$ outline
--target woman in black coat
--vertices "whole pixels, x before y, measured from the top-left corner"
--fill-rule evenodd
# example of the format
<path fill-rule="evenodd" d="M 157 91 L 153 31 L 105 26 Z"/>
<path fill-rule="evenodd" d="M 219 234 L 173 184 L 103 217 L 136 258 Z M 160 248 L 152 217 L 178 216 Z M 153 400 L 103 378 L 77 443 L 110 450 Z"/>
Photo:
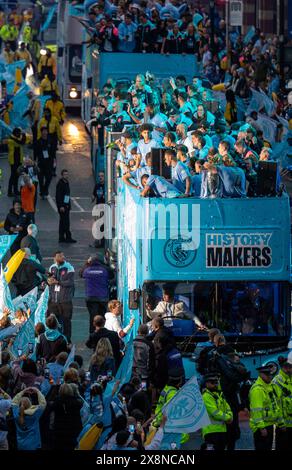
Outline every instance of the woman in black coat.
<path fill-rule="evenodd" d="M 51 414 L 51 425 L 53 445 L 53 449 L 74 450 L 77 444 L 77 438 L 82 429 L 82 424 L 80 412 L 83 405 L 83 401 L 78 392 L 78 388 L 72 384 L 65 383 L 60 386 L 59 394 L 53 402 L 49 403 L 49 406 Z"/>

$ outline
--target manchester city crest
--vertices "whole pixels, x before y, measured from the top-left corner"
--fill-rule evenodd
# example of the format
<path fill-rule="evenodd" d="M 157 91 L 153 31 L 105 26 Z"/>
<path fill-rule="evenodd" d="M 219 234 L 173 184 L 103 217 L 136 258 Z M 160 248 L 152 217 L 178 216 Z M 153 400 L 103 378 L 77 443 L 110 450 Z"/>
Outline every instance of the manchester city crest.
<path fill-rule="evenodd" d="M 168 263 L 176 267 L 184 267 L 188 266 L 195 260 L 196 254 L 196 250 L 194 242 L 191 238 L 178 237 L 180 238 L 170 239 L 165 243 L 164 251 L 164 255 Z"/>

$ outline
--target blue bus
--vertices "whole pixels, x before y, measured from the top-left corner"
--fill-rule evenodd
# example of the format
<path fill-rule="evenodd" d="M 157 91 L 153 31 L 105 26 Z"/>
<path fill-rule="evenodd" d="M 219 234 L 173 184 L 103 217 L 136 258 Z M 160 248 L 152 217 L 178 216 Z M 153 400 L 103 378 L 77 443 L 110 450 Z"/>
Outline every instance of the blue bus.
<path fill-rule="evenodd" d="M 149 297 L 157 302 L 162 299 L 162 289 L 165 284 L 173 286 L 176 300 L 184 302 L 188 309 L 208 328 L 218 327 L 228 341 L 241 355 L 254 375 L 255 369 L 264 361 L 275 361 L 279 354 L 286 351 L 291 335 L 290 247 L 290 213 L 289 198 L 286 193 L 279 197 L 267 197 L 232 199 L 207 199 L 191 198 L 183 199 L 141 198 L 138 191 L 118 182 L 116 224 L 118 271 L 118 294 L 123 303 L 125 322 L 134 315 L 137 324 L 148 321 L 147 304 Z M 166 323 L 173 330 L 182 352 L 187 357 L 194 352 L 195 346 L 207 339 L 206 333 L 197 329 L 193 320 L 169 318 Z M 194 373 L 194 363 L 188 359 L 185 364 L 189 374 Z"/>

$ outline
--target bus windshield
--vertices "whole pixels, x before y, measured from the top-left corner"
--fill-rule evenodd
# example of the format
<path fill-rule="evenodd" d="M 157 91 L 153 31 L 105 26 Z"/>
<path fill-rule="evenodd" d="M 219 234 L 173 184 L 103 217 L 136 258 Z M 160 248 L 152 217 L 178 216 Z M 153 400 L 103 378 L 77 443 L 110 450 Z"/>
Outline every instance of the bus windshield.
<path fill-rule="evenodd" d="M 223 334 L 250 336 L 258 335 L 271 336 L 288 336 L 288 317 L 287 312 L 290 307 L 289 298 L 289 286 L 285 282 L 200 282 L 170 282 L 166 284 L 162 282 L 149 282 L 145 284 L 143 290 L 144 312 L 148 313 L 148 318 L 155 318 L 155 311 L 160 312 L 165 308 L 167 312 L 166 303 L 170 302 L 175 304 L 175 308 L 168 308 L 169 312 L 181 318 L 188 318 L 188 312 L 209 328 L 218 327 Z M 171 300 L 164 296 L 171 294 Z M 149 308 L 153 314 L 149 316 Z M 163 313 L 162 316 L 169 316 Z"/>

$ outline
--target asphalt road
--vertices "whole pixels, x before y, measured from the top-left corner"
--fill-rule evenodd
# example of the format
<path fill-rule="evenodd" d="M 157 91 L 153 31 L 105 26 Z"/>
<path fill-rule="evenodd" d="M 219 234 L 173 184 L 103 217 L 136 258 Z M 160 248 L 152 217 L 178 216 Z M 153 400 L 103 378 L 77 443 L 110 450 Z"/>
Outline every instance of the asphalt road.
<path fill-rule="evenodd" d="M 92 218 L 92 208 L 91 197 L 94 181 L 91 169 L 89 140 L 81 121 L 76 118 L 68 118 L 63 127 L 63 145 L 59 150 L 57 156 L 57 177 L 53 179 L 50 188 L 50 197 L 46 200 L 38 199 L 36 217 L 36 222 L 39 228 L 39 242 L 45 266 L 49 267 L 52 262 L 55 250 L 63 250 L 68 261 L 74 266 L 76 274 L 75 279 L 76 287 L 74 300 L 73 325 L 73 333 L 72 340 L 82 354 L 88 357 L 88 351 L 83 342 L 87 339 L 89 327 L 88 320 L 88 315 L 84 299 L 84 281 L 77 276 L 80 269 L 88 257 L 95 254 L 96 250 L 89 246 L 94 241 L 91 234 Z M 66 168 L 69 172 L 72 200 L 71 223 L 72 236 L 79 242 L 73 245 L 58 244 L 58 228 L 59 218 L 55 203 L 55 189 L 61 170 Z M 3 173 L 1 184 L 2 188 L 2 196 L 0 196 L 0 221 L 4 220 L 9 210 L 12 206 L 12 198 L 7 198 L 7 187 L 10 170 L 7 161 L 7 155 L 1 154 L 0 159 L 0 167 Z M 4 229 L 0 229 L 0 233 L 4 233 Z"/>

